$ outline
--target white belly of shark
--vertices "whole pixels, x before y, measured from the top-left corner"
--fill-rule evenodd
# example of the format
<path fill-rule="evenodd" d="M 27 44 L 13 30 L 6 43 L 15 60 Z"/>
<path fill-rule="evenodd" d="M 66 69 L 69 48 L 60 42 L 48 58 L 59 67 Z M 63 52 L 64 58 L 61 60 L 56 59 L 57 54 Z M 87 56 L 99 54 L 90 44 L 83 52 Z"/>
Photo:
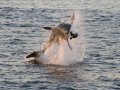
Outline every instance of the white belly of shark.
<path fill-rule="evenodd" d="M 75 17 L 71 28 L 70 31 L 72 31 L 78 34 L 78 37 L 73 39 L 69 39 L 69 43 L 71 47 L 71 50 L 69 46 L 68 47 L 68 42 L 66 40 L 59 38 L 59 44 L 55 43 L 52 43 L 52 45 L 43 51 L 42 47 L 41 50 L 36 52 L 37 55 L 35 56 L 33 61 L 35 61 L 39 63 L 46 64 L 64 65 L 68 65 L 83 61 L 84 53 L 85 50 L 84 39 L 81 22 L 81 20 L 79 12 L 75 12 Z M 44 46 L 43 47 L 44 49 Z"/>

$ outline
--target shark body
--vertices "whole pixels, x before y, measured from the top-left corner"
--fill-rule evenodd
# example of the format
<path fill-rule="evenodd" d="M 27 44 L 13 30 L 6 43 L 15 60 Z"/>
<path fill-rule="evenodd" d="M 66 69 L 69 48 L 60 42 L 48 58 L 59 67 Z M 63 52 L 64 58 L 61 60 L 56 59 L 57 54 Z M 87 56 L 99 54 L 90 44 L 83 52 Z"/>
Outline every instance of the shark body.
<path fill-rule="evenodd" d="M 70 49 L 72 50 L 72 48 L 69 42 L 70 39 L 77 38 L 78 34 L 76 33 L 74 33 L 71 31 L 70 30 L 74 21 L 74 15 L 73 13 L 72 17 L 71 17 L 69 22 L 67 23 L 63 22 L 59 24 L 55 27 L 42 27 L 46 30 L 52 31 L 51 32 L 51 34 L 48 40 L 46 45 L 44 46 L 43 50 L 39 51 L 36 51 L 26 56 L 28 57 L 25 58 L 29 58 L 34 57 L 34 58 L 39 57 L 40 52 L 41 53 L 43 53 L 50 47 L 52 47 L 50 46 L 54 43 L 58 43 L 56 44 L 60 45 L 60 40 L 63 39 L 61 40 L 66 40 Z M 36 63 L 38 62 L 34 59 L 35 60 L 31 60 L 32 63 Z"/>

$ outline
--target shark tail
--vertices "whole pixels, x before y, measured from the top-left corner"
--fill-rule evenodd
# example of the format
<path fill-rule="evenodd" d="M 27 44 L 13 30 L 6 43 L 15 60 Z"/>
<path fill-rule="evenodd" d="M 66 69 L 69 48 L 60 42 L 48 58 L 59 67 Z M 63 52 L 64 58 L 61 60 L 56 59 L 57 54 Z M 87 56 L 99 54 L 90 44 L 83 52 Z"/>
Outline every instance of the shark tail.
<path fill-rule="evenodd" d="M 35 51 L 34 52 L 26 56 L 26 58 L 37 57 L 37 53 L 39 52 Z"/>

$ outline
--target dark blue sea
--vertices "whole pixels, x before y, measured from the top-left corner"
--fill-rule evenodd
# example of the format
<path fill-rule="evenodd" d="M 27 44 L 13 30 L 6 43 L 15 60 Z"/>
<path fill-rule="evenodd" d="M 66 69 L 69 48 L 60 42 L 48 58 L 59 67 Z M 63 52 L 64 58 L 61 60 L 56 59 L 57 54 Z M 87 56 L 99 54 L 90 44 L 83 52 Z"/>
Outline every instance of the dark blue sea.
<path fill-rule="evenodd" d="M 118 0 L 0 0 L 0 90 L 120 90 L 120 1 Z M 81 14 L 83 18 L 83 26 L 85 41 L 85 50 L 83 62 L 79 62 L 73 65 L 66 66 L 52 65 L 38 65 L 28 64 L 24 63 L 24 58 L 25 60 L 26 55 L 32 52 L 41 48 L 42 43 L 44 43 L 50 32 L 43 30 L 43 26 L 53 26 L 57 25 L 63 20 L 68 18 L 74 10 L 78 10 Z"/>

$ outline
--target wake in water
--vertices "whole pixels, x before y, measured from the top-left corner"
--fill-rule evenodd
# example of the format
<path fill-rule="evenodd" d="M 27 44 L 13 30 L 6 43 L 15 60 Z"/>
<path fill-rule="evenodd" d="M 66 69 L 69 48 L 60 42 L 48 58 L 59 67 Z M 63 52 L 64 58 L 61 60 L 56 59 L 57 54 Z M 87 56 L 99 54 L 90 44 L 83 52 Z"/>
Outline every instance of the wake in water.
<path fill-rule="evenodd" d="M 44 44 L 40 51 L 34 52 L 28 55 L 27 58 L 29 58 L 33 57 L 35 59 L 30 60 L 31 62 L 38 63 L 48 64 L 63 65 L 69 65 L 74 63 L 83 61 L 84 53 L 85 49 L 84 45 L 84 41 L 82 27 L 80 26 L 82 26 L 80 18 L 80 14 L 79 12 L 75 12 L 71 17 L 71 19 L 67 22 L 69 23 L 62 23 L 58 25 L 58 26 L 54 28 L 49 27 L 45 27 L 43 28 L 51 31 L 52 31 L 51 35 L 47 43 Z"/>

